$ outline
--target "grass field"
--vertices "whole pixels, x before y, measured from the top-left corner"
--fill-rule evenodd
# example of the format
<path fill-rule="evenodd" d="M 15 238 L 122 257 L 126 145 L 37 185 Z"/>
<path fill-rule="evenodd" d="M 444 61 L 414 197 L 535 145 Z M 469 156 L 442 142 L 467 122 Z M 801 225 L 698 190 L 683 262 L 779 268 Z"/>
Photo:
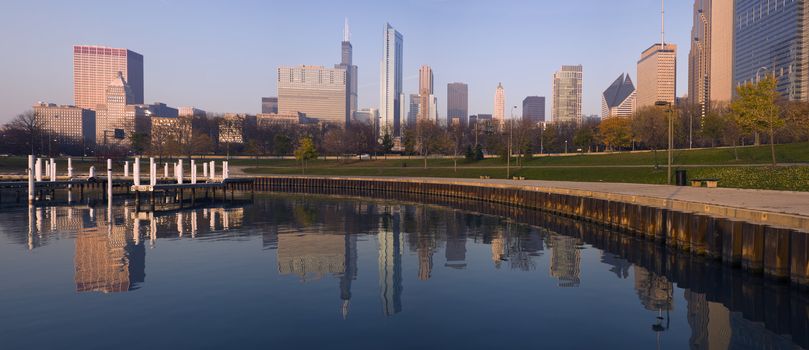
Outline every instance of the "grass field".
<path fill-rule="evenodd" d="M 735 160 L 733 148 L 689 150 L 678 150 L 674 152 L 674 166 L 687 170 L 689 178 L 720 178 L 720 187 L 809 191 L 809 143 L 777 145 L 778 163 L 798 165 L 790 166 L 769 167 L 770 155 L 768 146 L 738 148 L 739 160 Z M 523 161 L 522 167 L 513 167 L 516 161 L 512 160 L 512 176 L 520 176 L 529 179 L 571 181 L 664 184 L 666 180 L 666 152 L 662 151 L 657 153 L 661 168 L 654 169 L 654 156 L 652 152 L 537 157 Z M 493 178 L 506 178 L 505 159 L 491 158 L 471 163 L 459 158 L 457 172 L 454 168 L 452 159 L 440 158 L 428 159 L 428 169 L 423 169 L 423 158 L 414 157 L 368 160 L 351 159 L 347 160 L 321 159 L 308 162 L 306 175 L 388 176 L 477 178 L 481 176 L 489 176 Z M 244 158 L 230 160 L 231 167 L 239 167 L 244 173 L 254 175 L 281 174 L 301 174 L 300 163 L 291 159 L 249 159 Z M 28 159 L 21 157 L 0 157 L 0 173 L 12 173 L 23 174 Z M 86 174 L 90 165 L 95 165 L 98 172 L 106 171 L 106 162 L 89 159 L 84 161 L 74 159 L 75 173 Z M 65 163 L 59 163 L 58 172 L 64 172 Z M 117 162 L 116 170 L 120 171 L 121 162 Z"/>

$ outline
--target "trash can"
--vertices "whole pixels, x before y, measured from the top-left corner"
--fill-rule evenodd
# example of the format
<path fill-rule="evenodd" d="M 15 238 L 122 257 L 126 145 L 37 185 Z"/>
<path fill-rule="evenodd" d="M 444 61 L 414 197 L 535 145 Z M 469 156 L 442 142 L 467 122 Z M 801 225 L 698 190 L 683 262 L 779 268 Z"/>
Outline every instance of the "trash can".
<path fill-rule="evenodd" d="M 676 170 L 675 173 L 675 182 L 677 186 L 687 186 L 687 174 L 686 170 Z"/>

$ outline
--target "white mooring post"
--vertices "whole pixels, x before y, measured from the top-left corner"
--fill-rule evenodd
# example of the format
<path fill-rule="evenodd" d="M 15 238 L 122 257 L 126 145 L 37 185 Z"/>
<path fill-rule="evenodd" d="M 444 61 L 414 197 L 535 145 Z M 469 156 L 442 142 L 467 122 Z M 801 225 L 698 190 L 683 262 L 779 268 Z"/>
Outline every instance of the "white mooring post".
<path fill-rule="evenodd" d="M 223 177 L 223 181 L 229 178 L 229 174 L 228 161 L 223 161 L 222 163 L 223 173 L 222 171 Z"/>
<path fill-rule="evenodd" d="M 156 165 L 154 162 L 154 158 L 150 156 L 150 186 L 155 186 L 156 184 Z"/>
<path fill-rule="evenodd" d="M 72 158 L 68 158 L 68 165 L 67 171 L 68 177 L 71 181 L 73 176 Z"/>
<path fill-rule="evenodd" d="M 215 172 L 216 174 L 215 161 L 211 161 L 210 164 L 209 168 L 210 178 L 211 181 L 215 181 L 216 179 Z"/>
<path fill-rule="evenodd" d="M 55 181 L 55 163 L 53 158 L 50 158 L 48 170 L 49 172 L 49 177 L 50 181 Z"/>
<path fill-rule="evenodd" d="M 197 167 L 195 162 L 196 161 L 192 159 L 190 162 L 192 163 L 190 164 L 191 170 L 191 184 L 196 184 L 197 171 Z"/>
<path fill-rule="evenodd" d="M 89 169 L 89 172 L 88 179 L 91 178 L 95 178 L 95 166 L 91 166 Z"/>
<path fill-rule="evenodd" d="M 140 186 L 140 158 L 136 156 L 133 165 L 133 184 L 136 186 Z"/>
<path fill-rule="evenodd" d="M 35 181 L 39 182 L 42 181 L 42 173 L 41 175 L 42 167 L 42 163 L 41 158 L 37 158 L 35 164 L 34 171 L 35 177 Z"/>
<path fill-rule="evenodd" d="M 124 168 L 124 177 L 127 178 L 129 177 L 129 161 L 125 161 Z"/>
<path fill-rule="evenodd" d="M 28 167 L 27 171 L 28 175 L 28 199 L 29 205 L 33 204 L 34 198 L 34 156 L 29 154 L 28 161 Z"/>
<path fill-rule="evenodd" d="M 203 178 L 207 179 L 208 177 L 208 164 L 207 162 L 203 162 Z"/>
<path fill-rule="evenodd" d="M 170 177 L 168 176 L 169 172 L 168 167 L 168 163 L 164 163 L 164 176 L 162 177 L 166 178 Z"/>
<path fill-rule="evenodd" d="M 44 172 L 42 173 L 42 177 L 47 178 L 49 178 L 50 165 L 47 159 L 42 162 L 42 166 Z"/>
<path fill-rule="evenodd" d="M 183 160 L 181 159 L 179 159 L 177 163 L 177 172 L 176 170 L 177 178 L 177 182 L 178 184 L 182 184 L 183 182 Z"/>
<path fill-rule="evenodd" d="M 107 159 L 107 189 L 109 201 L 110 202 L 112 201 L 113 189 L 112 167 L 112 163 L 111 159 Z"/>

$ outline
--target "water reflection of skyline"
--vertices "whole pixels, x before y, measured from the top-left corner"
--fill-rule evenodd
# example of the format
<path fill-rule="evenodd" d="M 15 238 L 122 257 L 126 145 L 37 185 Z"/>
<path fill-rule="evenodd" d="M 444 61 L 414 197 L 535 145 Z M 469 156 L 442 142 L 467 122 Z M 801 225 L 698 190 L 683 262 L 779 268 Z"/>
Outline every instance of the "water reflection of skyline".
<path fill-rule="evenodd" d="M 374 203 L 336 201 L 316 206 L 307 204 L 305 200 L 285 200 L 260 201 L 254 206 L 227 208 L 208 208 L 155 215 L 135 212 L 126 208 L 116 207 L 111 214 L 102 209 L 74 207 L 32 208 L 29 212 L 29 233 L 27 238 L 14 240 L 32 250 L 44 246 L 55 239 L 70 238 L 75 239 L 74 274 L 76 292 L 118 293 L 146 287 L 146 249 L 159 249 L 158 243 L 160 239 L 248 240 L 250 236 L 261 236 L 262 248 L 276 251 L 278 274 L 294 276 L 304 282 L 335 279 L 335 294 L 339 294 L 339 309 L 343 319 L 350 315 L 353 282 L 358 278 L 358 240 L 362 237 L 376 238 L 379 298 L 383 315 L 393 316 L 406 310 L 403 300 L 405 281 L 429 281 L 435 277 L 433 269 L 441 266 L 454 270 L 468 269 L 467 244 L 490 245 L 492 268 L 532 272 L 546 260 L 548 269 L 543 272 L 558 281 L 557 287 L 581 287 L 589 281 L 582 279 L 582 253 L 589 243 L 602 250 L 600 260 L 618 280 L 630 279 L 637 294 L 639 305 L 650 312 L 650 325 L 655 316 L 675 309 L 675 280 L 686 278 L 671 270 L 682 269 L 671 259 L 644 263 L 642 258 L 625 258 L 625 249 L 656 249 L 645 247 L 613 247 L 592 242 L 584 232 L 576 235 L 558 234 L 548 229 L 518 224 L 502 219 L 454 211 L 442 211 L 426 205 L 410 205 L 384 202 Z M 772 344 L 789 345 L 790 341 L 772 331 L 758 311 L 747 313 L 742 305 L 752 296 L 767 301 L 765 293 L 748 286 L 733 287 L 747 292 L 732 311 L 718 293 L 695 289 L 696 281 L 681 282 L 688 324 L 692 330 L 689 342 L 692 348 L 707 349 L 735 347 L 761 347 Z M 418 266 L 413 276 L 404 276 L 404 257 L 410 254 Z M 780 334 L 794 334 L 792 329 L 805 329 L 805 323 L 781 329 Z M 805 310 L 807 300 L 799 298 L 791 306 Z M 744 281 L 748 279 L 730 272 L 731 278 Z M 787 307 L 786 316 L 765 316 L 790 318 Z"/>

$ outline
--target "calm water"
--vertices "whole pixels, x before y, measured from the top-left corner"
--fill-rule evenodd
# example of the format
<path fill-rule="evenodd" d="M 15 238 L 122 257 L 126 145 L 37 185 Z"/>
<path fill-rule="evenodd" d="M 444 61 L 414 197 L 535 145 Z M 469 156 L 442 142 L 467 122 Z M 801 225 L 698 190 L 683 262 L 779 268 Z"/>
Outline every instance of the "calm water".
<path fill-rule="evenodd" d="M 253 203 L 145 215 L 119 205 L 110 212 L 104 207 L 2 208 L 0 222 L 0 349 L 102 348 L 107 349 L 188 348 L 378 348 L 397 349 L 432 348 L 666 348 L 670 349 L 793 348 L 807 345 L 809 301 L 803 293 L 711 263 L 678 255 L 658 246 L 586 224 L 540 214 L 479 205 L 474 213 L 439 206 L 366 199 L 285 195 L 258 196 Z M 486 213 L 499 213 L 519 218 L 519 223 Z"/>

